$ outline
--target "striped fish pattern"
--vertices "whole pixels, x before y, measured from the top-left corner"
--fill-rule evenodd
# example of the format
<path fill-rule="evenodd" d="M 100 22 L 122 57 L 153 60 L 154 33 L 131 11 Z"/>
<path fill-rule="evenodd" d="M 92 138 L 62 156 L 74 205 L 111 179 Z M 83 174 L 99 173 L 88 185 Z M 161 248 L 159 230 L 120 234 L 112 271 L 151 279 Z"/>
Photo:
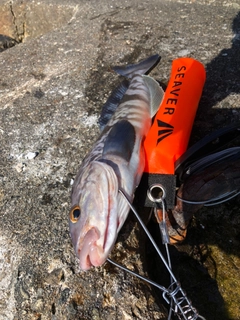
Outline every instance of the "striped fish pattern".
<path fill-rule="evenodd" d="M 90 152 L 83 161 L 74 182 L 72 192 L 72 207 L 69 220 L 71 237 L 77 257 L 79 258 L 80 268 L 87 271 L 91 266 L 100 266 L 105 262 L 115 243 L 118 233 L 126 219 L 129 211 L 128 205 L 118 190 L 123 189 L 130 199 L 133 200 L 134 192 L 140 181 L 144 167 L 145 157 L 142 143 L 151 126 L 151 119 L 155 114 L 163 97 L 163 91 L 155 80 L 145 75 L 161 59 L 157 54 L 135 65 L 130 65 L 126 67 L 114 67 L 115 71 L 130 80 L 112 94 L 105 106 L 109 115 L 105 118 L 103 109 L 101 117 L 102 132 Z M 113 113 L 108 122 L 103 122 Z"/>

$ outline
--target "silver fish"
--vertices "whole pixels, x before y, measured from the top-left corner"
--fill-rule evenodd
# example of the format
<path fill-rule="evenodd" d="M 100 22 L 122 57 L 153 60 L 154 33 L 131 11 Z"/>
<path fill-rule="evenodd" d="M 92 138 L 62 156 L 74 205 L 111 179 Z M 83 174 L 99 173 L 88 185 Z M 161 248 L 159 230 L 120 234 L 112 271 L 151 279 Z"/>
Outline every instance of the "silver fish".
<path fill-rule="evenodd" d="M 70 232 L 74 248 L 80 264 L 80 269 L 87 270 L 92 266 L 100 266 L 105 262 L 116 241 L 117 235 L 128 215 L 129 207 L 123 196 L 119 193 L 119 189 L 123 189 L 128 196 L 132 200 L 136 188 L 140 181 L 145 163 L 145 156 L 142 143 L 151 126 L 151 119 L 156 113 L 164 94 L 158 83 L 153 79 L 144 75 L 161 59 L 157 54 L 135 65 L 130 65 L 126 67 L 114 67 L 116 72 L 130 79 L 129 83 L 120 96 L 119 101 L 112 107 L 116 109 L 90 152 L 83 161 L 74 182 L 71 195 L 72 205 L 69 218 Z"/>

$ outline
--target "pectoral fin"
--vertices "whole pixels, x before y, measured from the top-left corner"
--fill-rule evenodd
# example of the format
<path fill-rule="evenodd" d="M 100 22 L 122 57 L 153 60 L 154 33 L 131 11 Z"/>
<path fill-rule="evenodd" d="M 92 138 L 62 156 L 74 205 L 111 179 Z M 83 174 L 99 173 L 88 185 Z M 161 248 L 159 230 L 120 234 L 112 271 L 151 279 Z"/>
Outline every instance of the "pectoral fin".
<path fill-rule="evenodd" d="M 150 77 L 150 76 L 145 75 L 141 76 L 143 77 L 145 85 L 148 87 L 150 95 L 150 107 L 151 117 L 153 117 L 155 115 L 159 108 L 164 96 L 164 92 L 162 88 L 157 81 Z"/>
<path fill-rule="evenodd" d="M 134 127 L 133 126 L 129 121 L 125 120 L 121 120 L 114 125 L 113 126 L 108 135 L 105 141 L 102 158 L 107 158 L 109 154 L 110 155 L 116 155 L 121 157 L 127 161 L 128 162 L 130 161 L 134 147 L 135 143 L 136 136 Z"/>

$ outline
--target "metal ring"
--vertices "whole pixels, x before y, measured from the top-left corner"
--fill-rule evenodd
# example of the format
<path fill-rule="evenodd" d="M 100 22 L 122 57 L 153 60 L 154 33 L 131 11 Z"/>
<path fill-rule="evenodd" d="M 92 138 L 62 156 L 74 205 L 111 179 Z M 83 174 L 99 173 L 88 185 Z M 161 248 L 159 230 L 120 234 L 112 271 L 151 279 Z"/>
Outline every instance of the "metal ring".
<path fill-rule="evenodd" d="M 158 203 L 161 203 L 166 196 L 166 192 L 164 188 L 161 184 L 154 184 L 152 185 L 151 185 L 147 191 L 147 195 L 150 201 Z M 159 192 L 161 189 L 162 195 L 163 196 L 156 198 L 158 197 L 154 197 L 152 193 L 155 188 L 159 188 L 160 189 Z"/>

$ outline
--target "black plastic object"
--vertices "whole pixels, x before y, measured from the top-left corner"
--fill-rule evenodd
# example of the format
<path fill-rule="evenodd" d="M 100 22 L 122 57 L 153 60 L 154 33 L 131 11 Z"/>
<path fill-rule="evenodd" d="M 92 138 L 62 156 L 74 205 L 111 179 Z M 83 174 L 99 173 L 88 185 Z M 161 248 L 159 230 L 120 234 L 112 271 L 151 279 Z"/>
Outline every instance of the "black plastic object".
<path fill-rule="evenodd" d="M 166 209 L 173 209 L 175 205 L 176 185 L 176 176 L 169 174 L 151 174 L 144 172 L 140 183 L 137 189 L 135 194 L 137 203 L 141 206 L 150 207 L 156 207 L 156 201 L 161 206 L 161 200 L 164 200 L 166 205 Z M 151 196 L 157 201 L 150 200 Z M 150 191 L 150 199 L 148 194 Z"/>
<path fill-rule="evenodd" d="M 205 167 L 222 160 L 222 156 L 223 157 L 231 159 L 240 157 L 240 147 L 225 149 L 224 151 L 223 148 L 236 138 L 240 137 L 240 121 L 224 128 L 215 131 L 209 135 L 205 137 L 196 143 L 191 147 L 176 161 L 175 166 L 175 173 L 180 183 L 184 182 L 191 174 L 195 173 L 201 169 L 204 169 Z"/>

